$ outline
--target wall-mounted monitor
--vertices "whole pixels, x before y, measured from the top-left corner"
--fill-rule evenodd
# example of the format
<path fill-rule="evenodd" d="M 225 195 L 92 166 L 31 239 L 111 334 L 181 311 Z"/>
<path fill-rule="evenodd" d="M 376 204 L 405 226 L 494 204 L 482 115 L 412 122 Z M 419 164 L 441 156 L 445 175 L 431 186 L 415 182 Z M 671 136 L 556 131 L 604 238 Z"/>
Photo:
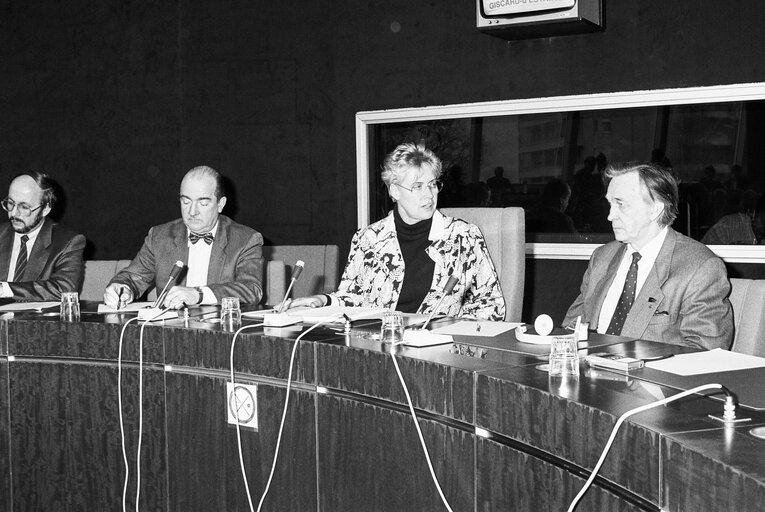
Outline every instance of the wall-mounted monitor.
<path fill-rule="evenodd" d="M 599 31 L 604 29 L 604 18 L 602 0 L 477 0 L 477 28 L 484 33 L 510 40 L 536 38 Z"/>

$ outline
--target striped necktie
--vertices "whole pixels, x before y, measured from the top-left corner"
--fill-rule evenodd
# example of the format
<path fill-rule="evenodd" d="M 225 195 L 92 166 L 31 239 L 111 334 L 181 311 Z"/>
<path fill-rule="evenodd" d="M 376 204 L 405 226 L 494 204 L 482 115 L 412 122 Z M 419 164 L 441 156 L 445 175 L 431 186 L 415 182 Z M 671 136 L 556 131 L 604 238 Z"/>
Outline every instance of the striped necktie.
<path fill-rule="evenodd" d="M 21 281 L 26 268 L 27 267 L 28 257 L 27 247 L 26 244 L 29 238 L 27 235 L 22 235 L 20 246 L 14 274 L 14 281 Z"/>
<path fill-rule="evenodd" d="M 632 261 L 628 270 L 623 289 L 612 318 L 607 330 L 605 334 L 620 335 L 625 321 L 634 301 L 637 283 L 638 267 L 638 262 L 642 256 L 637 252 L 632 253 Z"/>

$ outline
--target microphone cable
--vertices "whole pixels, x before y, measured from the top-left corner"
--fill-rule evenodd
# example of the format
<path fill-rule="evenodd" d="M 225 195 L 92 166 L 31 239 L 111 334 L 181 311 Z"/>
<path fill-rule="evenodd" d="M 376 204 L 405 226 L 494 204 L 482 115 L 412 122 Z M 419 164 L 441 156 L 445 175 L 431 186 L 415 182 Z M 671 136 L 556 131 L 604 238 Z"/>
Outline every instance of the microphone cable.
<path fill-rule="evenodd" d="M 408 388 L 402 375 L 396 358 L 393 352 L 396 346 L 402 343 L 397 343 L 391 346 L 390 356 L 393 361 L 399 379 L 402 385 L 407 401 L 408 406 L 425 456 L 432 479 L 444 505 L 449 512 L 453 511 L 443 492 L 432 464 L 427 447 L 424 440 L 413 405 Z"/>
<path fill-rule="evenodd" d="M 143 409 L 142 405 L 143 385 L 143 337 L 144 329 L 147 324 L 160 318 L 169 308 L 164 308 L 153 317 L 143 322 L 141 325 L 139 336 L 139 397 L 138 406 L 139 414 L 138 443 L 136 459 L 136 488 L 135 511 L 138 512 L 139 508 L 141 471 L 140 466 L 142 438 L 142 432 Z M 122 389 L 121 385 L 122 375 L 122 351 L 124 336 L 127 327 L 132 321 L 138 320 L 138 316 L 125 322 L 121 331 L 118 346 L 118 397 L 119 417 L 122 451 L 125 470 L 125 477 L 123 486 L 122 505 L 123 512 L 126 512 L 127 489 L 129 482 L 129 465 L 126 448 L 126 439 L 124 427 L 122 399 Z"/>
<path fill-rule="evenodd" d="M 238 454 L 241 472 L 244 483 L 246 493 L 250 510 L 254 512 L 253 504 L 250 492 L 246 470 L 243 459 L 243 453 L 242 449 L 240 425 L 238 416 L 235 413 Z M 240 333 L 245 330 L 263 326 L 263 323 L 241 326 L 233 335 L 230 352 L 230 370 L 232 389 L 232 393 L 238 410 L 239 403 L 237 398 L 235 386 L 234 353 L 236 342 Z"/>
<path fill-rule="evenodd" d="M 602 465 L 615 439 L 618 430 L 624 421 L 629 417 L 633 415 L 671 402 L 699 392 L 711 389 L 718 389 L 724 391 L 729 399 L 733 396 L 723 385 L 714 383 L 699 386 L 679 393 L 670 397 L 663 399 L 629 410 L 620 416 L 614 426 L 611 434 L 598 461 L 593 469 L 591 474 L 585 483 L 583 487 L 575 497 L 568 508 L 568 512 L 573 512 L 579 502 L 591 485 Z"/>
<path fill-rule="evenodd" d="M 272 465 L 267 483 L 259 502 L 257 511 L 260 512 L 265 499 L 269 491 L 272 480 L 274 475 L 280 447 L 289 401 L 292 379 L 292 372 L 297 348 L 302 338 L 308 333 L 323 324 L 341 318 L 342 314 L 336 314 L 331 317 L 318 322 L 300 334 L 296 339 L 292 348 L 288 370 L 286 394 L 282 415 L 278 432 L 275 450 Z"/>

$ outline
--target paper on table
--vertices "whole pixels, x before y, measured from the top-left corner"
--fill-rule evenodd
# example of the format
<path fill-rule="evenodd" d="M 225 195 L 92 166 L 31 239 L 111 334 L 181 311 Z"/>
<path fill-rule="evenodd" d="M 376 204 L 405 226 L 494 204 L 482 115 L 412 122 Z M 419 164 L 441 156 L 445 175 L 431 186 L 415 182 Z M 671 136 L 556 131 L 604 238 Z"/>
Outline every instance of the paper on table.
<path fill-rule="evenodd" d="M 55 301 L 48 301 L 44 302 L 15 302 L 0 306 L 0 311 L 39 311 L 43 309 L 51 308 L 59 306 L 59 302 Z"/>
<path fill-rule="evenodd" d="M 765 358 L 718 349 L 678 355 L 665 359 L 646 363 L 645 367 L 685 376 L 724 372 L 761 367 L 765 367 Z"/>
<path fill-rule="evenodd" d="M 344 320 L 342 316 L 344 314 L 348 316 L 351 320 L 366 319 L 381 319 L 383 312 L 388 310 L 384 308 L 349 307 L 336 305 L 314 308 L 297 308 L 286 311 L 288 315 L 299 317 L 303 322 L 310 323 L 326 322 L 330 321 L 339 322 Z"/>
<path fill-rule="evenodd" d="M 133 302 L 128 304 L 123 307 L 118 309 L 110 307 L 105 304 L 98 304 L 98 313 L 115 313 L 136 312 L 141 309 L 147 308 L 152 306 L 154 302 Z"/>
<path fill-rule="evenodd" d="M 459 322 L 434 329 L 432 332 L 441 334 L 473 336 L 492 337 L 515 328 L 516 327 L 524 324 L 516 322 L 473 321 L 459 321 Z"/>

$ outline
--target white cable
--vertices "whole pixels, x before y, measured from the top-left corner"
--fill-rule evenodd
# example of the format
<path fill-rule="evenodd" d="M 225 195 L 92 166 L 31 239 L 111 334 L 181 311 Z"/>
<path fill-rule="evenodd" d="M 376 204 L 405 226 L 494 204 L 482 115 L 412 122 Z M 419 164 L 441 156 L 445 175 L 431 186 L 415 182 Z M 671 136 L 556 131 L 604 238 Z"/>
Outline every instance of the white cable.
<path fill-rule="evenodd" d="M 127 489 L 129 481 L 129 463 L 127 457 L 123 415 L 121 381 L 122 367 L 122 350 L 124 334 L 127 327 L 131 322 L 139 319 L 136 317 L 130 319 L 124 324 L 120 334 L 118 348 L 118 358 L 117 362 L 118 368 L 118 381 L 117 385 L 118 393 L 119 420 L 122 452 L 125 470 L 125 476 L 123 488 L 122 503 L 122 511 L 126 512 L 126 501 Z"/>
<path fill-rule="evenodd" d="M 243 457 L 239 419 L 237 413 L 234 414 L 236 423 L 237 443 L 240 468 L 245 487 L 246 494 L 251 512 L 254 512 L 253 502 L 252 501 L 245 467 Z M 230 354 L 230 367 L 232 390 L 233 395 L 238 412 L 238 399 L 236 393 L 235 382 L 234 359 L 234 350 L 238 336 L 243 330 L 264 326 L 264 323 L 244 326 L 238 329 L 234 334 L 231 345 Z"/>
<path fill-rule="evenodd" d="M 257 511 L 260 512 L 265 499 L 269 490 L 274 474 L 280 447 L 281 439 L 290 397 L 291 382 L 291 378 L 295 355 L 300 341 L 304 335 L 321 325 L 330 321 L 340 318 L 340 313 L 317 323 L 312 326 L 299 335 L 295 341 L 291 354 L 288 371 L 286 395 L 284 406 L 277 438 L 276 446 L 271 469 L 267 483 L 258 505 Z"/>
<path fill-rule="evenodd" d="M 594 480 L 607 455 L 614 440 L 617 432 L 622 423 L 629 417 L 633 415 L 650 409 L 705 390 L 712 389 L 723 389 L 723 386 L 719 384 L 706 384 L 682 392 L 667 398 L 650 403 L 625 412 L 617 421 L 599 459 L 586 483 L 571 503 L 567 512 L 573 512 L 576 506 L 588 489 Z"/>
<path fill-rule="evenodd" d="M 453 512 L 442 490 L 432 464 L 418 421 L 410 396 L 408 389 L 402 375 L 395 356 L 392 350 L 391 350 L 390 354 L 400 381 L 404 390 L 410 412 L 414 422 L 420 441 L 433 481 L 444 504 L 447 510 Z"/>

